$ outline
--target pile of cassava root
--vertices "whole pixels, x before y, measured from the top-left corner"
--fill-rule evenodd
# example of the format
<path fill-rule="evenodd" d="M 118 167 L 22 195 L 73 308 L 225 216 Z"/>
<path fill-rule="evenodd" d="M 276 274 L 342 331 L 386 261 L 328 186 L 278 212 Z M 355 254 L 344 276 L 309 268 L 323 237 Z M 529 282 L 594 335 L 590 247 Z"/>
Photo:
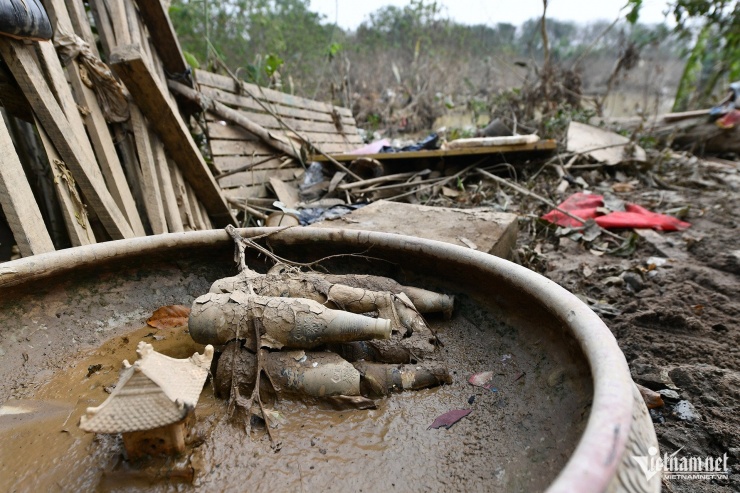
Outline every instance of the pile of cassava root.
<path fill-rule="evenodd" d="M 214 361 L 214 382 L 217 394 L 251 413 L 267 418 L 260 395 L 260 381 L 264 380 L 262 387 L 273 389 L 267 395 L 291 394 L 306 398 L 317 399 L 339 408 L 370 408 L 375 406 L 373 399 L 395 392 L 431 387 L 452 382 L 446 369 L 418 367 L 419 362 L 433 357 L 438 341 L 420 313 L 438 312 L 451 317 L 454 301 L 453 297 L 417 288 L 404 286 L 389 278 L 363 275 L 335 275 L 307 272 L 280 262 L 265 275 L 249 270 L 244 260 L 245 247 L 257 244 L 240 236 L 234 228 L 227 227 L 236 244 L 240 269 L 238 276 L 216 280 L 209 292 L 194 301 L 189 320 L 189 332 L 196 342 L 221 347 L 221 353 Z M 251 411 L 255 402 L 260 408 Z M 250 393 L 248 401 L 241 396 Z"/>

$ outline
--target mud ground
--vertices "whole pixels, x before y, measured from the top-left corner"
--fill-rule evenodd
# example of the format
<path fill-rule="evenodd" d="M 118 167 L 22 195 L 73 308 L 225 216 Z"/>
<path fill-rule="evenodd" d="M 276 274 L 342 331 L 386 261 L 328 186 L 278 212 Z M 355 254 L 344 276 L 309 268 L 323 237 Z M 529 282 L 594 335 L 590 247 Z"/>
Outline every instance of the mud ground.
<path fill-rule="evenodd" d="M 730 472 L 729 481 L 674 479 L 663 481 L 663 492 L 719 492 L 740 491 L 740 256 L 740 232 L 738 222 L 740 164 L 705 162 L 692 158 L 675 160 L 651 172 L 635 169 L 608 170 L 598 169 L 578 174 L 589 189 L 597 193 L 608 193 L 658 212 L 676 211 L 693 225 L 683 232 L 657 233 L 663 241 L 639 239 L 634 252 L 621 256 L 592 252 L 592 244 L 558 235 L 535 219 L 546 208 L 534 203 L 521 203 L 520 212 L 526 213 L 518 240 L 520 262 L 550 278 L 588 302 L 609 326 L 625 355 L 635 381 L 654 390 L 675 390 L 674 399 L 664 398 L 665 406 L 651 411 L 662 453 L 678 452 L 678 456 L 721 457 L 727 453 Z M 582 187 L 572 187 L 562 196 L 553 191 L 559 181 L 542 175 L 533 187 L 556 202 Z M 628 190 L 619 194 L 619 184 L 629 183 Z M 650 257 L 669 258 L 663 266 L 654 265 L 663 262 Z"/>

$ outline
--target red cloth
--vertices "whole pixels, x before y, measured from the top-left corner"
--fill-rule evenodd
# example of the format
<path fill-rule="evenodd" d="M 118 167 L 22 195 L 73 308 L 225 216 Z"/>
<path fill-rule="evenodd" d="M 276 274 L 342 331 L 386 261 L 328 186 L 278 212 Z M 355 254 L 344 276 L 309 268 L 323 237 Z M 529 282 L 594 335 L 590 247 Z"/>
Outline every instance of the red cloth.
<path fill-rule="evenodd" d="M 576 193 L 567 198 L 559 207 L 584 220 L 593 219 L 600 226 L 607 229 L 626 228 L 649 228 L 666 231 L 674 231 L 687 229 L 691 225 L 674 217 L 651 212 L 637 204 L 625 203 L 626 212 L 612 212 L 605 215 L 599 215 L 598 208 L 604 206 L 603 196 L 594 194 Z M 541 218 L 563 227 L 578 227 L 583 225 L 574 219 L 554 209 Z"/>

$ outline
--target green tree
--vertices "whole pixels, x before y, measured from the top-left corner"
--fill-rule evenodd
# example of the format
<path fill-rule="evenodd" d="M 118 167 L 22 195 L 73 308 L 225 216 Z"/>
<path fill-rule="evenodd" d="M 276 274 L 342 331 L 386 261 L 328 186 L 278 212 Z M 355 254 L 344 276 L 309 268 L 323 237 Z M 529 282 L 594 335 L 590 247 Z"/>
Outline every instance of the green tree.
<path fill-rule="evenodd" d="M 675 31 L 685 39 L 693 39 L 693 48 L 688 56 L 674 104 L 674 111 L 681 111 L 693 104 L 706 106 L 721 80 L 740 81 L 740 3 L 736 0 L 673 0 L 670 4 L 670 10 L 677 24 Z M 627 17 L 630 22 L 636 22 L 639 18 L 639 13 L 643 0 L 628 0 L 631 10 Z"/>

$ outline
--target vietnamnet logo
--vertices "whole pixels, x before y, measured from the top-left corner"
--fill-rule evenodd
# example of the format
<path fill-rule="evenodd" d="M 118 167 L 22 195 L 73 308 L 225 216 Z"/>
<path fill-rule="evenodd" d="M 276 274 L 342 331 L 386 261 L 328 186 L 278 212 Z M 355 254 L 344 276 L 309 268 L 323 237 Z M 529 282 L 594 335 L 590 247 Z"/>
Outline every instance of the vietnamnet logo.
<path fill-rule="evenodd" d="M 658 448 L 650 447 L 648 451 L 649 456 L 632 456 L 645 475 L 647 480 L 652 479 L 655 475 L 662 474 L 665 479 L 725 479 L 729 477 L 729 470 L 727 464 L 728 458 L 726 453 L 721 457 L 678 457 L 677 454 L 684 448 L 682 447 L 671 455 L 665 454 L 661 457 L 658 453 Z"/>

